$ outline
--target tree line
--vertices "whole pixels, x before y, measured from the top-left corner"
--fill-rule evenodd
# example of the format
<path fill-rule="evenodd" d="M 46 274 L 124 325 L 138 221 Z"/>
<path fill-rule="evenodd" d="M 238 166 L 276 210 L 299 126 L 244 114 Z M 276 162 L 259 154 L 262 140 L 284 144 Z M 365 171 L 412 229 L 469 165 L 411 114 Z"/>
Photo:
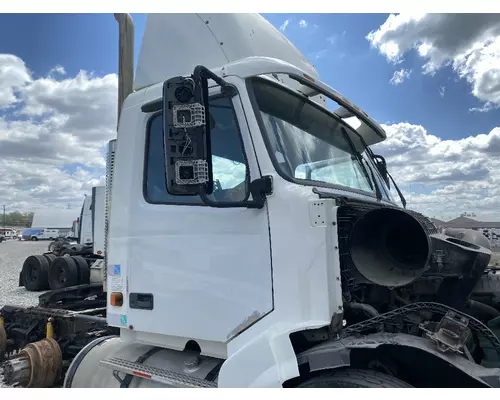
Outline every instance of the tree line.
<path fill-rule="evenodd" d="M 5 226 L 8 227 L 12 226 L 17 227 L 23 227 L 30 228 L 33 220 L 34 212 L 23 212 L 15 211 L 10 213 L 0 214 L 1 227 Z"/>

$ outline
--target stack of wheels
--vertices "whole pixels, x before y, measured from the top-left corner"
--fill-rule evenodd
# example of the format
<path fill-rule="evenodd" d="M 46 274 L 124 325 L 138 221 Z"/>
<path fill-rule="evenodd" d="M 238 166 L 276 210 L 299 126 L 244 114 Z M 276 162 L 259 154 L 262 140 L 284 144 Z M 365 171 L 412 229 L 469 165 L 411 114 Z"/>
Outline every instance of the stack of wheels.
<path fill-rule="evenodd" d="M 39 291 L 60 289 L 72 286 L 81 285 L 90 283 L 90 269 L 86 260 L 80 256 L 65 256 L 57 257 L 52 254 L 46 254 L 42 255 L 37 255 L 29 256 L 24 262 L 21 274 L 21 283 L 29 291 Z"/>
<path fill-rule="evenodd" d="M 86 260 L 80 256 L 67 256 L 63 255 L 59 257 L 56 257 L 50 265 L 48 272 L 48 283 L 51 290 L 55 290 L 78 285 L 89 284 L 90 282 L 90 269 Z"/>

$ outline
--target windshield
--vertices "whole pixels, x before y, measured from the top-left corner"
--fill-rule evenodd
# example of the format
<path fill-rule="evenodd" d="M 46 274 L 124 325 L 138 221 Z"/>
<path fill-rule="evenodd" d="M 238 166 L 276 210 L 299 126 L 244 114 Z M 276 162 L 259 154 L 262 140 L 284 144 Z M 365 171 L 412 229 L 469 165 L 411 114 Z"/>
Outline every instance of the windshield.
<path fill-rule="evenodd" d="M 322 108 L 304 97 L 261 78 L 254 78 L 251 82 L 256 101 L 264 126 L 264 133 L 279 173 L 286 178 L 317 186 L 333 186 L 375 196 L 377 192 L 376 180 L 383 199 L 393 201 L 382 181 L 362 139 L 349 124 L 327 112 Z"/>

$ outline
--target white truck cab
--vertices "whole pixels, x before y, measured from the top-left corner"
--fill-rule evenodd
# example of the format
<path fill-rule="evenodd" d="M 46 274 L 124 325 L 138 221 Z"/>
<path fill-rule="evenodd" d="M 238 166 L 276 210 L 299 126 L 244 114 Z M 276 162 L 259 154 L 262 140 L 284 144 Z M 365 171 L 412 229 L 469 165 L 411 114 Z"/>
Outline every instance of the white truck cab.
<path fill-rule="evenodd" d="M 317 350 L 318 358 L 300 352 L 299 334 L 311 343 L 339 337 L 352 280 L 346 260 L 344 230 L 353 210 L 377 208 L 355 233 L 352 258 L 360 273 L 355 278 L 394 288 L 412 283 L 427 270 L 431 246 L 428 234 L 434 232 L 428 220 L 398 207 L 389 187 L 395 188 L 404 206 L 404 199 L 387 172 L 384 159 L 373 154 L 369 147 L 387 138 L 383 129 L 369 116 L 321 80 L 310 62 L 279 32 L 257 14 L 212 14 L 168 15 L 156 14 L 148 16 L 132 94 L 127 97 L 121 110 L 116 145 L 107 248 L 107 324 L 120 328 L 120 336 L 96 339 L 75 358 L 66 375 L 65 387 L 282 387 L 302 375 L 302 366 L 321 369 L 340 367 L 346 360 L 338 351 Z M 395 247 L 380 255 L 376 243 L 362 232 L 373 231 L 384 220 L 396 230 L 396 243 L 406 252 L 410 238 L 413 246 L 402 264 Z M 326 342 L 330 346 L 340 348 L 340 342 Z"/>

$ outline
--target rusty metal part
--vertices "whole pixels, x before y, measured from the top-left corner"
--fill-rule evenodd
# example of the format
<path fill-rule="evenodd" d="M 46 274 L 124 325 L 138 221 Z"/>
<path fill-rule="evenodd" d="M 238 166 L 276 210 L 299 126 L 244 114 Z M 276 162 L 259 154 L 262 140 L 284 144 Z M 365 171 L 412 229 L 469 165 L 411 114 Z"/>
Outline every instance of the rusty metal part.
<path fill-rule="evenodd" d="M 18 355 L 5 363 L 4 367 L 5 383 L 12 385 L 16 384 L 31 388 L 42 388 L 51 387 L 60 379 L 62 368 L 62 355 L 61 350 L 57 342 L 54 339 L 51 338 L 28 344 Z"/>
<path fill-rule="evenodd" d="M 4 359 L 5 353 L 7 346 L 7 337 L 4 325 L 2 324 L 4 323 L 0 323 L 0 361 L 2 361 Z"/>

